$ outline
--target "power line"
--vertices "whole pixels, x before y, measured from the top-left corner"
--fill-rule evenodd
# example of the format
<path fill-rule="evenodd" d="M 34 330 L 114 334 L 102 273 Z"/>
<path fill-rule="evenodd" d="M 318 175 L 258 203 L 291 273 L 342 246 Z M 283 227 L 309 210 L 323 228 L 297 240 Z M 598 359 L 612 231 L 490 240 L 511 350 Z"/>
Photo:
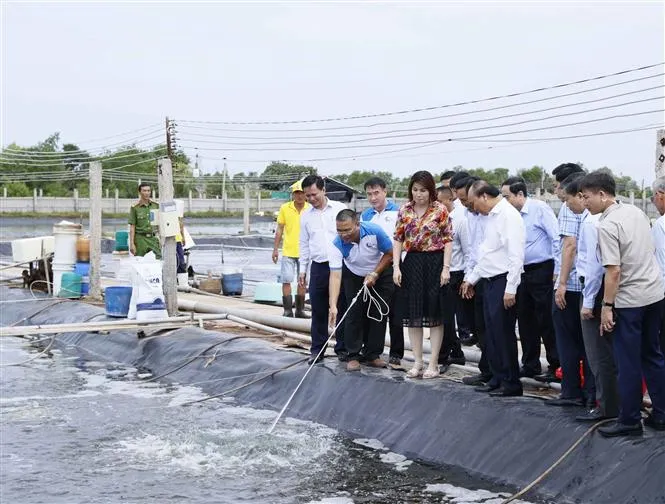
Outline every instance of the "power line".
<path fill-rule="evenodd" d="M 134 153 L 124 154 L 121 152 L 117 155 L 112 155 L 105 157 L 73 158 L 63 158 L 59 163 L 43 164 L 41 163 L 49 163 L 55 160 L 35 160 L 31 162 L 26 162 L 22 160 L 10 159 L 3 159 L 0 154 L 0 167 L 3 164 L 13 164 L 18 166 L 38 168 L 57 167 L 67 164 L 83 164 L 98 161 L 107 162 L 112 160 L 121 159 L 139 156 L 152 155 L 167 151 L 165 147 L 147 151 L 142 151 Z"/>
<path fill-rule="evenodd" d="M 570 82 L 518 92 L 479 99 L 449 104 L 427 107 L 380 113 L 317 119 L 281 121 L 255 121 L 247 122 L 225 121 L 203 121 L 183 120 L 182 123 L 199 124 L 254 125 L 289 124 L 316 123 L 363 119 L 407 114 L 473 104 L 526 95 L 549 90 L 567 87 L 571 86 L 618 76 L 631 73 L 645 70 L 663 65 L 663 61 L 658 63 L 639 67 Z"/>
<path fill-rule="evenodd" d="M 257 129 L 217 128 L 206 126 L 185 125 L 185 129 L 200 129 L 208 131 L 215 131 L 253 133 L 261 133 L 312 132 L 342 130 L 365 128 L 371 128 L 379 126 L 402 124 L 421 122 L 468 115 L 523 106 L 592 92 L 664 76 L 665 73 L 660 73 L 616 83 L 576 91 L 532 100 L 480 109 L 428 117 L 395 121 L 384 121 L 361 125 L 353 125 L 317 128 L 281 129 Z M 633 94 L 629 92 L 599 99 L 597 101 Z M 663 84 L 637 91 L 634 93 L 654 89 L 663 89 Z M 594 99 L 584 102 L 579 102 L 576 104 L 589 103 L 593 103 Z M 365 134 L 374 134 L 370 132 Z"/>
<path fill-rule="evenodd" d="M 84 154 L 90 155 L 91 152 L 98 151 L 102 153 L 107 152 L 110 148 L 129 147 L 137 143 L 141 143 L 161 138 L 163 138 L 161 130 L 156 130 L 137 137 L 120 142 L 109 144 L 103 146 L 86 149 L 81 149 L 74 151 L 37 151 L 25 149 L 14 149 L 6 148 L 1 151 L 1 155 L 8 155 L 18 157 L 46 158 L 56 156 L 60 157 L 69 155 Z M 149 136 L 151 138 L 145 138 Z"/>
<path fill-rule="evenodd" d="M 566 117 L 642 103 L 658 100 L 664 100 L 664 95 L 649 98 L 577 111 L 559 114 L 498 125 L 493 125 L 477 128 L 456 130 L 445 132 L 425 132 L 421 130 L 431 130 L 466 124 L 482 122 L 484 123 L 498 120 L 509 116 L 500 116 L 482 119 L 422 127 L 413 129 L 397 130 L 390 132 L 380 132 L 387 135 L 358 139 L 353 139 L 337 141 L 306 142 L 292 141 L 286 139 L 279 141 L 241 142 L 221 142 L 209 140 L 196 140 L 201 143 L 220 145 L 307 145 L 315 146 L 322 145 L 358 144 L 364 142 L 396 138 L 415 137 L 469 132 L 508 127 Z M 408 132 L 410 131 L 420 131 L 415 133 L 389 134 L 394 133 Z"/>
<path fill-rule="evenodd" d="M 663 113 L 665 109 L 654 110 L 625 114 L 621 114 L 571 123 L 501 133 L 457 138 L 453 137 L 439 140 L 388 143 L 367 145 L 336 145 L 328 147 L 284 147 L 268 148 L 206 147 L 201 147 L 190 145 L 183 145 L 183 147 L 190 148 L 196 148 L 205 151 L 256 151 L 260 152 L 267 151 L 294 151 L 317 150 L 332 150 L 362 148 L 374 148 L 413 145 L 417 145 L 424 146 L 439 143 L 445 143 L 455 141 L 496 136 L 512 135 L 521 133 L 574 126 L 599 122 L 620 118 L 631 117 L 656 113 Z M 458 132 L 470 132 L 488 129 L 495 129 L 498 127 L 488 127 L 468 130 L 458 130 Z M 446 135 L 452 132 L 441 132 L 437 135 Z"/>
<path fill-rule="evenodd" d="M 90 139 L 82 141 L 76 142 L 76 144 L 83 144 L 105 140 L 129 135 L 132 134 L 150 129 L 161 128 L 161 123 L 153 123 L 153 124 L 140 128 L 104 137 L 99 137 L 94 139 Z"/>

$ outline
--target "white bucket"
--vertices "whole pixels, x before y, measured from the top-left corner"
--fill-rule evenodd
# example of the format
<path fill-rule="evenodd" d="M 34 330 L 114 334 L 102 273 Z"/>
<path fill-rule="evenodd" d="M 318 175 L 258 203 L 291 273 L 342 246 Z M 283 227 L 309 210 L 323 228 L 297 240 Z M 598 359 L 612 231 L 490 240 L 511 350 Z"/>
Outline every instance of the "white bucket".
<path fill-rule="evenodd" d="M 132 256 L 127 252 L 113 252 L 113 259 L 115 263 L 115 278 L 119 280 L 127 281 L 127 284 L 131 284 L 131 264 L 134 260 L 134 256 Z"/>
<path fill-rule="evenodd" d="M 69 265 L 67 264 L 59 264 L 53 263 L 52 267 L 53 275 L 53 296 L 57 297 L 61 288 L 62 275 L 66 272 L 73 272 L 75 268 L 74 264 Z"/>
<path fill-rule="evenodd" d="M 179 286 L 188 286 L 189 284 L 189 277 L 188 273 L 178 273 L 177 276 L 177 282 Z"/>
<path fill-rule="evenodd" d="M 82 225 L 66 221 L 62 221 L 53 226 L 54 244 L 54 256 L 53 263 L 63 265 L 74 265 L 77 261 L 76 243 L 79 237 L 82 233 Z"/>

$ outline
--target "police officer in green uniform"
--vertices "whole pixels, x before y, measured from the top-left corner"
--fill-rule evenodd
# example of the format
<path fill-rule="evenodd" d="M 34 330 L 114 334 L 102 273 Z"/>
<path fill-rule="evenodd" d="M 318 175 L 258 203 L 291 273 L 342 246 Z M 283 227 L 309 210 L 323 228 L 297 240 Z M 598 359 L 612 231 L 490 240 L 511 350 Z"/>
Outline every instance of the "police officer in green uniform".
<path fill-rule="evenodd" d="M 161 249 L 158 236 L 153 230 L 150 220 L 150 210 L 159 208 L 158 203 L 154 202 L 150 198 L 152 192 L 150 183 L 141 183 L 138 188 L 139 196 L 139 201 L 134 205 L 130 209 L 128 222 L 130 226 L 129 240 L 131 254 L 138 256 L 143 256 L 152 250 L 158 259 L 161 259 Z"/>

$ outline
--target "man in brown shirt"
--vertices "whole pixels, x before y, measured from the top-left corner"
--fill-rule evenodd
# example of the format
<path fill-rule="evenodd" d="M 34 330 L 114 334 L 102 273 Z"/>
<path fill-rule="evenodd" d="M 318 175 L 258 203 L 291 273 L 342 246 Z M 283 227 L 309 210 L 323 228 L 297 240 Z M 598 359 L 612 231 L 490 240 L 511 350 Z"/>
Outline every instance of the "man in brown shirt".
<path fill-rule="evenodd" d="M 599 246 L 602 263 L 605 268 L 605 278 L 600 327 L 601 335 L 613 338 L 614 353 L 618 369 L 618 382 L 620 398 L 620 413 L 616 423 L 597 429 L 604 437 L 641 435 L 643 431 L 640 409 L 642 401 L 641 382 L 644 375 L 653 405 L 653 413 L 644 421 L 645 425 L 660 430 L 665 430 L 665 359 L 660 349 L 659 338 L 664 308 L 664 289 L 662 276 L 654 255 L 654 249 L 648 217 L 635 206 L 616 202 L 615 180 L 605 172 L 592 172 L 581 180 L 580 187 L 586 207 L 592 214 L 601 214 L 598 231 Z"/>

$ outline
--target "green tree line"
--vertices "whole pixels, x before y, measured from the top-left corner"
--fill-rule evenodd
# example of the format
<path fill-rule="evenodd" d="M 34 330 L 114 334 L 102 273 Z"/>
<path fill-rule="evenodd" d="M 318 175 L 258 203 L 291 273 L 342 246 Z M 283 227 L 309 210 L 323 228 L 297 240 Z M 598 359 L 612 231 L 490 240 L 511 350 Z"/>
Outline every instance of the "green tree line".
<path fill-rule="evenodd" d="M 91 160 L 101 161 L 103 172 L 103 188 L 113 194 L 117 188 L 120 197 L 135 197 L 138 179 L 157 185 L 156 159 L 166 155 L 166 145 L 158 145 L 149 149 L 143 149 L 133 145 L 128 145 L 93 155 L 81 149 L 75 143 L 61 143 L 59 133 L 55 133 L 35 145 L 26 147 L 12 144 L 3 149 L 0 155 L 0 186 L 7 188 L 8 196 L 31 196 L 34 189 L 42 189 L 44 196 L 70 196 L 76 188 L 80 196 L 85 197 L 89 193 L 88 170 Z M 218 172 L 200 175 L 183 152 L 174 152 L 174 188 L 176 197 L 186 197 L 191 190 L 196 196 L 221 197 L 225 190 L 229 198 L 243 197 L 245 184 L 249 182 L 254 192 L 261 189 L 263 197 L 269 197 L 273 191 L 287 191 L 290 184 L 308 174 L 317 173 L 317 167 L 273 161 L 260 172 L 237 173 L 231 176 Z M 498 186 L 513 173 L 522 176 L 531 192 L 539 188 L 544 191 L 552 192 L 554 183 L 553 178 L 542 166 L 535 165 L 530 168 L 521 168 L 513 171 L 508 168 L 500 167 L 494 169 L 453 167 L 454 171 L 466 171 Z M 334 174 L 329 176 L 362 192 L 365 181 L 374 176 L 379 176 L 387 182 L 390 192 L 402 197 L 406 195 L 409 177 L 399 177 L 388 171 L 357 170 L 350 173 Z M 639 198 L 643 186 L 628 175 L 614 174 L 609 167 L 599 167 L 615 177 L 619 193 L 626 196 L 633 190 Z M 432 173 L 438 181 L 442 173 Z"/>

